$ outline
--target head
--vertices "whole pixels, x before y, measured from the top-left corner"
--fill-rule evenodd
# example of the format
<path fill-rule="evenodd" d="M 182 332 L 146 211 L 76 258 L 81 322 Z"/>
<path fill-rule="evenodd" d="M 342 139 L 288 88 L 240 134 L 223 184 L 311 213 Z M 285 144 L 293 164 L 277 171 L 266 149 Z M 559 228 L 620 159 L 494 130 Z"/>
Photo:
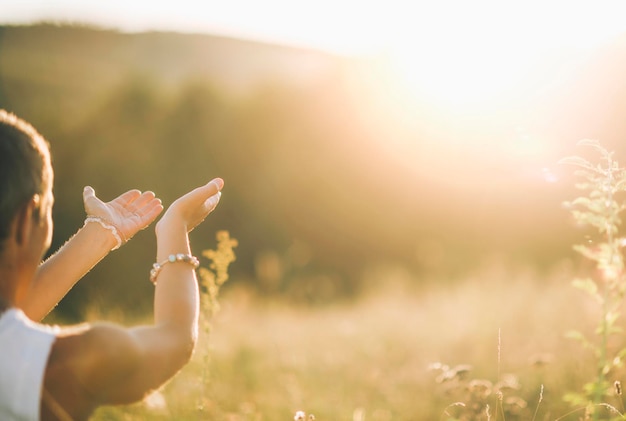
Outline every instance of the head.
<path fill-rule="evenodd" d="M 0 109 L 0 257 L 4 254 L 7 243 L 11 236 L 20 236 L 20 232 L 15 228 L 17 223 L 22 221 L 27 214 L 29 224 L 38 229 L 43 230 L 40 236 L 42 244 L 34 246 L 41 248 L 41 255 L 50 247 L 51 235 L 51 209 L 53 201 L 52 191 L 53 175 L 48 144 L 42 136 L 28 123 L 12 114 Z"/>

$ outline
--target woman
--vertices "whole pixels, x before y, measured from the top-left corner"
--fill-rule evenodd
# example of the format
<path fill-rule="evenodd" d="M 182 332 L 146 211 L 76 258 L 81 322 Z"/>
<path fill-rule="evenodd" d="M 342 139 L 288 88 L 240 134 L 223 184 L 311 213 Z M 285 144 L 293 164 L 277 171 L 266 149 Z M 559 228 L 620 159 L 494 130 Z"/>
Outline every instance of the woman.
<path fill-rule="evenodd" d="M 107 204 L 98 199 L 90 187 L 85 188 L 84 199 L 87 216 L 84 227 L 53 256 L 41 265 L 41 260 L 50 245 L 52 236 L 53 172 L 47 143 L 31 125 L 6 111 L 0 110 L 0 420 L 85 420 L 98 406 L 136 402 L 167 381 L 188 362 L 196 342 L 199 306 L 196 276 L 197 259 L 191 255 L 188 233 L 218 205 L 224 181 L 217 178 L 177 199 L 166 211 L 156 226 L 157 256 L 150 278 L 155 284 L 154 321 L 152 325 L 127 328 L 109 323 L 97 323 L 63 328 L 46 326 L 38 323 L 75 283 L 82 276 L 111 250 L 117 248 L 156 219 L 164 208 L 152 192 L 129 191 Z"/>

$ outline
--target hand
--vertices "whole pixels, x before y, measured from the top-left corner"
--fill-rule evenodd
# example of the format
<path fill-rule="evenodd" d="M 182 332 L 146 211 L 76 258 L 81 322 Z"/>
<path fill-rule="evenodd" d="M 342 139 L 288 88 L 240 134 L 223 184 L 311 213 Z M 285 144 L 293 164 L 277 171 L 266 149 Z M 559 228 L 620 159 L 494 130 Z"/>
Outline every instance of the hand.
<path fill-rule="evenodd" d="M 83 197 L 85 210 L 88 215 L 96 216 L 115 226 L 124 240 L 126 241 L 133 237 L 137 232 L 145 228 L 153 222 L 163 209 L 160 199 L 156 198 L 154 192 L 141 192 L 138 190 L 131 190 L 106 203 L 102 201 L 96 196 L 93 188 L 89 186 L 84 188 Z"/>
<path fill-rule="evenodd" d="M 215 208 L 219 202 L 224 183 L 221 178 L 215 178 L 205 185 L 195 189 L 174 201 L 165 213 L 157 225 L 157 233 L 160 226 L 169 223 L 182 224 L 188 233 L 204 220 Z"/>

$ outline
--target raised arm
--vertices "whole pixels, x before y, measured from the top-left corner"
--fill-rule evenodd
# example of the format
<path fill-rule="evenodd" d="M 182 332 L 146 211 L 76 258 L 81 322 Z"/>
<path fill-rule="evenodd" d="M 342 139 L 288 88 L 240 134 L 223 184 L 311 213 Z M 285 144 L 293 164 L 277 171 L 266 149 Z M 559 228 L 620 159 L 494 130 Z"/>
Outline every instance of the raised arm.
<path fill-rule="evenodd" d="M 163 209 L 161 202 L 152 192 L 141 192 L 137 190 L 131 190 L 106 203 L 99 199 L 91 187 L 85 187 L 83 194 L 84 205 L 88 218 L 84 226 L 52 256 L 39 266 L 28 297 L 21 305 L 23 310 L 32 320 L 39 321 L 49 313 L 75 284 L 80 279 L 114 248 L 118 246 L 118 242 L 123 243 L 153 222 Z M 115 227 L 116 234 L 112 233 Z"/>
<path fill-rule="evenodd" d="M 140 350 L 139 364 L 136 370 L 122 386 L 111 389 L 108 396 L 125 401 L 130 398 L 143 396 L 146 392 L 159 386 L 175 374 L 190 359 L 197 338 L 199 309 L 199 293 L 195 270 L 195 266 L 184 261 L 164 264 L 155 279 L 154 318 L 154 326 L 135 328 L 131 332 Z M 157 244 L 156 262 L 164 262 L 176 255 L 191 255 L 187 233 L 200 223 L 218 204 L 224 182 L 220 179 L 216 179 L 192 191 L 172 204 L 156 226 Z"/>
<path fill-rule="evenodd" d="M 157 262 L 164 262 L 155 277 L 154 321 L 152 325 L 126 329 L 113 325 L 98 325 L 75 332 L 60 335 L 53 346 L 46 371 L 44 386 L 53 400 L 75 418 L 86 417 L 97 405 L 127 403 L 139 400 L 150 391 L 159 387 L 180 370 L 189 360 L 197 338 L 199 307 L 199 294 L 194 265 L 191 263 L 188 233 L 213 210 L 219 201 L 223 183 L 222 179 L 215 179 L 181 197 L 171 205 L 157 225 Z M 46 407 L 45 401 L 43 407 L 45 413 Z"/>

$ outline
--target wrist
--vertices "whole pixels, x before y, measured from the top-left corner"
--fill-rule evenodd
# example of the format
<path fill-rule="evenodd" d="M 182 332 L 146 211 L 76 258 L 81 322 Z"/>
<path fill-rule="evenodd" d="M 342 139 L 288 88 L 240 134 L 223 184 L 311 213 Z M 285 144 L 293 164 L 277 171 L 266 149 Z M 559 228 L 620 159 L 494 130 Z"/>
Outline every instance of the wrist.
<path fill-rule="evenodd" d="M 188 232 L 187 227 L 182 218 L 178 218 L 172 215 L 165 214 L 161 220 L 159 220 L 155 226 L 155 233 L 158 239 L 161 237 L 167 236 L 173 234 L 177 234 L 181 232 L 185 234 Z"/>
<path fill-rule="evenodd" d="M 163 218 L 157 225 L 155 229 L 157 242 L 157 260 L 161 261 L 171 254 L 177 254 L 179 253 L 190 254 L 190 247 L 185 223 L 181 220 L 176 218 Z"/>
<path fill-rule="evenodd" d="M 164 265 L 169 264 L 180 262 L 192 266 L 194 270 L 198 268 L 199 264 L 199 260 L 194 256 L 188 253 L 179 253 L 175 254 L 171 254 L 164 260 L 159 262 L 155 262 L 150 272 L 150 280 L 155 286 L 157 278 L 161 271 Z"/>
<path fill-rule="evenodd" d="M 127 241 L 123 234 L 115 226 L 102 218 L 88 214 L 83 225 L 83 229 L 88 230 L 93 230 L 98 233 L 100 238 L 102 238 L 102 242 L 107 248 L 107 250 L 115 250 L 123 245 Z"/>

